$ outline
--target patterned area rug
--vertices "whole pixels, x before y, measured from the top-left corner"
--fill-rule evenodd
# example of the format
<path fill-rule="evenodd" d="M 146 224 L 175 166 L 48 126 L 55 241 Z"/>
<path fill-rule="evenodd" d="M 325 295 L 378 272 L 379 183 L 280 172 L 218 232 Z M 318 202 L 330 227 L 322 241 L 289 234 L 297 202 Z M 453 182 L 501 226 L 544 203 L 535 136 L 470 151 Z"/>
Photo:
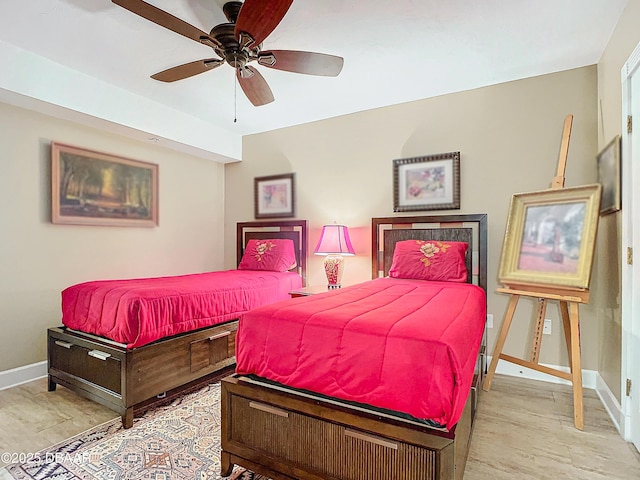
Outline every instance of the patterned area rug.
<path fill-rule="evenodd" d="M 46 479 L 65 480 L 216 480 L 224 478 L 220 476 L 220 449 L 221 439 L 220 416 L 220 383 L 215 383 L 195 392 L 187 394 L 167 405 L 147 412 L 142 418 L 136 419 L 132 428 L 123 429 L 119 418 L 103 424 L 38 453 L 33 459 L 23 464 L 14 464 L 7 467 L 6 472 L 16 480 L 42 480 Z M 237 467 L 228 480 L 269 480 L 264 477 Z"/>

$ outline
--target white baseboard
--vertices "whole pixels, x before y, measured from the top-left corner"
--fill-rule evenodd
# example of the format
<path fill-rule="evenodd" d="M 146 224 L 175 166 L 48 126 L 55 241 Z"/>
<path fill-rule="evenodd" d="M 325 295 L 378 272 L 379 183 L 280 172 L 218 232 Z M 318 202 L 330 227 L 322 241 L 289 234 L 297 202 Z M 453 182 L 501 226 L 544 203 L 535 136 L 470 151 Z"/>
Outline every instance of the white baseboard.
<path fill-rule="evenodd" d="M 596 392 L 612 420 L 615 426 L 623 438 L 625 438 L 625 417 L 621 405 L 600 374 L 597 374 L 596 381 Z"/>
<path fill-rule="evenodd" d="M 561 378 L 550 375 L 509 362 L 503 360 L 499 360 L 495 373 L 535 380 L 544 381 L 552 383 L 571 385 L 571 382 Z M 591 370 L 582 370 L 582 376 L 583 388 L 596 389 L 598 372 Z M 545 364 L 539 364 L 547 367 L 569 373 L 570 371 L 568 367 Z M 491 361 L 490 355 L 487 359 L 487 366 Z"/>
<path fill-rule="evenodd" d="M 29 382 L 43 377 L 47 375 L 47 361 L 40 362 L 0 372 L 0 390 L 2 390 Z"/>

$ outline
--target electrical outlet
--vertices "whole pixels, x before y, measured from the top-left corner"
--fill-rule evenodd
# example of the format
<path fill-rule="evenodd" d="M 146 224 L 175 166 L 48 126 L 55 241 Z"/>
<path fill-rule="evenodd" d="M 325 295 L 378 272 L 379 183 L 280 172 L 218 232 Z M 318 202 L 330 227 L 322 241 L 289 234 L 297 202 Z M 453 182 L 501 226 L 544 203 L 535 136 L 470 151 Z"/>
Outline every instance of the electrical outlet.
<path fill-rule="evenodd" d="M 493 314 L 489 314 L 491 313 L 487 314 L 486 323 L 487 328 L 493 328 Z"/>
<path fill-rule="evenodd" d="M 547 335 L 551 335 L 552 331 L 552 320 L 550 319 L 545 319 L 544 322 L 543 330 L 543 334 Z"/>

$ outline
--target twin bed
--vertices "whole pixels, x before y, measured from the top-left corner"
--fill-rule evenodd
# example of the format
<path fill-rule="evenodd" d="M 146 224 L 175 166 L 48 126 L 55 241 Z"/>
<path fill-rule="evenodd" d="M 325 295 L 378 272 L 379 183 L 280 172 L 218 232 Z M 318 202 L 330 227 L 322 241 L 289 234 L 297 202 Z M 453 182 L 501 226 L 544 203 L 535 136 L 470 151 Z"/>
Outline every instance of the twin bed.
<path fill-rule="evenodd" d="M 222 476 L 230 475 L 235 463 L 274 479 L 377 480 L 396 478 L 408 479 L 462 479 L 484 364 L 486 304 L 486 259 L 487 231 L 485 215 L 436 216 L 373 218 L 372 225 L 372 281 L 316 295 L 302 297 L 254 309 L 241 317 L 237 339 L 236 373 L 222 380 Z"/>
<path fill-rule="evenodd" d="M 63 294 L 63 327 L 49 329 L 49 389 L 60 383 L 121 413 L 125 427 L 131 426 L 135 409 L 151 398 L 211 376 L 236 363 L 236 373 L 222 380 L 222 476 L 230 475 L 235 463 L 274 479 L 382 480 L 391 478 L 416 479 L 462 479 L 484 364 L 485 347 L 487 219 L 485 214 L 373 218 L 372 223 L 372 281 L 324 293 L 290 299 L 288 293 L 305 284 L 307 245 L 306 221 L 238 223 L 238 264 L 251 267 L 277 238 L 294 241 L 296 272 L 257 271 L 257 283 L 249 283 L 244 268 L 223 280 L 224 288 L 213 296 L 203 290 L 200 278 L 169 277 L 159 290 L 145 281 L 89 282 L 90 294 L 73 290 Z M 240 307 L 227 308 L 229 292 L 235 283 L 242 299 Z M 281 261 L 280 270 L 289 270 L 290 257 Z M 276 276 L 285 277 L 284 283 L 268 283 Z M 260 289 L 272 295 L 255 295 Z M 125 321 L 112 320 L 122 314 Z"/>
<path fill-rule="evenodd" d="M 307 240 L 307 221 L 245 222 L 237 225 L 237 270 L 158 278 L 87 282 L 69 287 L 62 294 L 63 326 L 48 329 L 48 359 L 49 391 L 55 390 L 58 383 L 121 413 L 124 427 L 133 426 L 134 411 L 156 397 L 177 392 L 186 386 L 212 376 L 235 363 L 235 339 L 239 315 L 253 308 L 289 298 L 289 292 L 304 285 L 306 276 Z"/>

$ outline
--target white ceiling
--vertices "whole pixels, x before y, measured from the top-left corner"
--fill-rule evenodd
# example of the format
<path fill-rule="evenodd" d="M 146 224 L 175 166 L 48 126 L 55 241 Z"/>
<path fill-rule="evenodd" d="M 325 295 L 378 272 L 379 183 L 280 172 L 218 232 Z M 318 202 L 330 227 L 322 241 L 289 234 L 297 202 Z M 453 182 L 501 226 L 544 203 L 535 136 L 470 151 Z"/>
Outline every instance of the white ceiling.
<path fill-rule="evenodd" d="M 0 100 L 15 103 L 147 139 L 155 137 L 167 146 L 223 162 L 241 158 L 241 136 L 355 112 L 597 63 L 628 0 L 296 0 L 281 23 L 265 41 L 262 48 L 316 51 L 344 57 L 344 71 L 336 78 L 307 76 L 257 67 L 270 85 L 276 102 L 260 107 L 253 107 L 235 84 L 234 70 L 226 65 L 194 77 L 169 84 L 151 80 L 150 75 L 172 66 L 213 56 L 211 49 L 145 20 L 107 0 L 1 0 L 0 11 Z M 203 30 L 226 21 L 221 9 L 225 0 L 147 0 L 154 5 Z"/>

